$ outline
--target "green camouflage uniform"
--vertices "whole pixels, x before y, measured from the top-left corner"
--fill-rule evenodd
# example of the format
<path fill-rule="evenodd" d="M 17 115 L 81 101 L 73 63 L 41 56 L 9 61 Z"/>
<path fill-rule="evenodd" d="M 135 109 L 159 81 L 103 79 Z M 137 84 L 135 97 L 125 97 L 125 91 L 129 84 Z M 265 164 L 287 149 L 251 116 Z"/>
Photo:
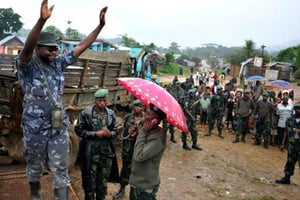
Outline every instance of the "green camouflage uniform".
<path fill-rule="evenodd" d="M 287 123 L 288 143 L 288 155 L 287 162 L 286 162 L 284 170 L 285 174 L 290 176 L 294 175 L 295 165 L 298 160 L 298 164 L 300 164 L 300 135 L 299 133 L 295 133 L 293 129 L 296 128 L 296 129 L 300 129 L 300 119 L 299 121 L 295 119 L 295 116 L 291 116 L 293 117 L 287 119 Z"/>
<path fill-rule="evenodd" d="M 139 128 L 142 124 L 142 122 L 139 122 L 139 124 L 136 123 L 135 118 L 135 113 L 133 112 L 125 116 L 124 125 L 124 132 L 123 136 L 127 138 L 125 139 L 123 139 L 122 150 L 122 167 L 120 177 L 120 183 L 121 187 L 124 187 L 129 184 L 128 183 L 131 169 L 131 165 L 134 147 L 136 141 L 136 137 L 127 137 L 129 133 L 128 132 L 129 128 L 132 126 L 139 126 Z"/>
<path fill-rule="evenodd" d="M 197 140 L 198 132 L 196 126 L 196 107 L 194 104 L 197 100 L 197 99 L 194 95 L 193 97 L 189 95 L 183 98 L 181 102 L 182 107 L 185 114 L 186 119 L 188 128 L 191 134 L 193 144 L 197 144 Z M 183 143 L 187 143 L 187 134 L 182 132 L 182 141 Z"/>
<path fill-rule="evenodd" d="M 217 127 L 219 134 L 222 130 L 223 124 L 223 114 L 225 110 L 226 100 L 225 95 L 224 97 L 222 93 L 221 95 L 215 94 L 217 95 L 213 95 L 210 101 L 211 101 L 211 107 L 209 115 L 210 115 L 209 126 L 209 131 L 213 130 L 213 129 L 215 122 L 216 120 L 217 122 Z"/>
<path fill-rule="evenodd" d="M 108 108 L 105 108 L 105 115 L 100 115 L 97 106 L 93 106 L 93 107 L 83 110 L 79 117 L 78 123 L 75 127 L 75 131 L 78 136 L 82 138 L 80 147 L 81 151 L 80 156 L 82 157 L 81 170 L 82 180 L 82 184 L 85 194 L 85 200 L 94 200 L 96 195 L 96 200 L 104 200 L 107 193 L 107 184 L 110 179 L 112 175 L 118 176 L 118 172 L 114 166 L 115 161 L 116 157 L 114 149 L 110 138 L 99 138 L 95 136 L 96 131 L 100 130 L 106 127 L 109 131 L 110 130 L 113 136 L 117 134 L 117 123 L 114 111 Z"/>

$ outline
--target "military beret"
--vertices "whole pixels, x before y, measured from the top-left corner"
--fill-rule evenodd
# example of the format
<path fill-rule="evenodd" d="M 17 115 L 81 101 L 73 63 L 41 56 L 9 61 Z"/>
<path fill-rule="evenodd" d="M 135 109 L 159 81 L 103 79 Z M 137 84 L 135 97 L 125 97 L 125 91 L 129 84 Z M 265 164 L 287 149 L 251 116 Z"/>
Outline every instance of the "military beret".
<path fill-rule="evenodd" d="M 294 103 L 294 109 L 300 109 L 300 103 L 296 103 L 295 105 Z"/>
<path fill-rule="evenodd" d="M 150 104 L 150 109 L 156 113 L 162 121 L 164 119 L 166 118 L 166 114 L 160 109 L 154 105 L 152 104 Z"/>
<path fill-rule="evenodd" d="M 106 98 L 108 94 L 108 90 L 106 89 L 100 89 L 96 91 L 94 97 L 95 95 L 95 98 L 105 99 Z"/>
<path fill-rule="evenodd" d="M 193 88 L 189 90 L 188 89 L 188 94 L 194 93 L 194 95 L 197 91 L 197 88 Z"/>
<path fill-rule="evenodd" d="M 267 92 L 263 93 L 263 96 L 269 97 L 271 95 Z"/>
<path fill-rule="evenodd" d="M 244 91 L 244 94 L 250 94 L 250 89 L 249 91 L 248 89 Z"/>
<path fill-rule="evenodd" d="M 143 106 L 142 102 L 139 100 L 135 100 L 133 103 L 134 106 Z"/>

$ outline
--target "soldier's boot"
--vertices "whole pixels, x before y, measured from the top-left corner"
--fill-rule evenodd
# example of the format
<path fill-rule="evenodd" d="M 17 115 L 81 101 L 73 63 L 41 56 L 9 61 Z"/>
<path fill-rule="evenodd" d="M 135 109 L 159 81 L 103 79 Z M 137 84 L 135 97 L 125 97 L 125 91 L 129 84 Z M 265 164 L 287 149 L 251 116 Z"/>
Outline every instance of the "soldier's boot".
<path fill-rule="evenodd" d="M 183 149 L 188 150 L 190 151 L 191 149 L 186 142 L 183 142 L 183 147 L 182 145 Z"/>
<path fill-rule="evenodd" d="M 67 200 L 68 198 L 68 187 L 61 187 L 63 188 L 54 189 L 54 199 L 57 200 Z"/>
<path fill-rule="evenodd" d="M 192 148 L 197 150 L 201 150 L 199 151 L 203 150 L 198 144 L 197 146 L 197 142 L 193 142 Z"/>
<path fill-rule="evenodd" d="M 121 185 L 119 191 L 113 196 L 113 200 L 119 199 L 123 197 L 125 193 L 125 186 Z"/>
<path fill-rule="evenodd" d="M 218 131 L 218 137 L 223 139 L 225 137 L 222 135 L 222 131 Z"/>
<path fill-rule="evenodd" d="M 232 142 L 234 143 L 238 143 L 240 140 L 239 141 L 239 136 L 237 134 L 235 138 Z"/>
<path fill-rule="evenodd" d="M 283 178 L 275 180 L 276 183 L 283 184 L 290 184 L 290 176 L 286 174 L 285 175 Z"/>
<path fill-rule="evenodd" d="M 29 182 L 30 187 L 31 199 L 34 200 L 40 200 L 41 198 L 40 193 L 41 185 L 39 181 L 37 182 Z"/>
<path fill-rule="evenodd" d="M 241 140 L 241 142 L 245 143 L 246 142 L 245 139 L 245 135 L 242 135 Z"/>
<path fill-rule="evenodd" d="M 255 139 L 254 143 L 252 144 L 256 145 L 260 145 L 260 140 L 259 139 Z"/>
<path fill-rule="evenodd" d="M 212 134 L 211 130 L 207 130 L 209 131 L 203 136 L 211 136 Z"/>
<path fill-rule="evenodd" d="M 171 133 L 170 141 L 174 143 L 177 143 L 174 136 L 174 133 Z"/>
<path fill-rule="evenodd" d="M 263 144 L 264 148 L 268 149 L 268 141 L 264 141 L 264 146 Z"/>

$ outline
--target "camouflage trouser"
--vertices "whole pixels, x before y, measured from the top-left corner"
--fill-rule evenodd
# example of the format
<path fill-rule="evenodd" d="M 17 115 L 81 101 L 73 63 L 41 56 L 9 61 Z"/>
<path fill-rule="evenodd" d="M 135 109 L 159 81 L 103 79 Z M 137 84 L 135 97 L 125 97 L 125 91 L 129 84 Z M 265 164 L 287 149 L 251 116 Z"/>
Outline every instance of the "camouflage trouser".
<path fill-rule="evenodd" d="M 219 132 L 222 131 L 223 123 L 223 116 L 218 113 L 210 113 L 209 129 L 210 131 L 213 130 L 214 124 L 215 126 L 215 121 L 217 121 L 217 129 Z"/>
<path fill-rule="evenodd" d="M 122 167 L 120 177 L 120 184 L 121 186 L 125 186 L 128 185 L 129 178 L 131 170 L 131 164 L 133 153 L 134 148 L 135 140 L 131 140 L 125 139 L 127 140 L 123 140 L 122 153 Z"/>
<path fill-rule="evenodd" d="M 195 143 L 197 143 L 198 131 L 197 131 L 195 122 L 192 120 L 187 120 L 187 123 L 188 129 L 190 132 L 192 139 L 193 143 L 197 144 Z M 182 133 L 182 142 L 185 143 L 187 142 L 187 134 L 183 132 Z"/>
<path fill-rule="evenodd" d="M 299 140 L 292 143 L 288 143 L 288 153 L 287 162 L 286 162 L 284 170 L 285 174 L 290 175 L 290 176 L 294 175 L 295 165 L 297 161 L 300 166 L 300 142 Z"/>
<path fill-rule="evenodd" d="M 265 142 L 268 142 L 270 137 L 271 131 L 271 121 L 268 119 L 259 119 L 257 120 L 256 121 L 256 127 L 255 138 L 256 140 L 260 140 L 262 135 Z"/>
<path fill-rule="evenodd" d="M 131 186 L 130 190 L 130 194 L 129 199 L 132 200 L 156 200 L 156 195 L 159 189 L 159 185 L 155 185 L 152 189 L 139 189 Z"/>
<path fill-rule="evenodd" d="M 28 181 L 31 182 L 38 182 L 43 172 L 43 165 L 48 164 L 49 169 L 51 170 L 52 176 L 53 188 L 61 188 L 69 186 L 68 166 L 69 146 L 69 137 L 66 129 L 53 129 L 51 128 L 37 134 L 25 133 L 23 138 L 24 144 L 24 156 L 27 163 L 26 169 Z"/>
<path fill-rule="evenodd" d="M 91 160 L 90 172 L 90 176 L 89 180 L 86 179 L 86 175 L 84 171 L 82 171 L 82 179 L 88 180 L 87 181 L 87 182 L 83 184 L 83 188 L 85 192 L 85 200 L 94 200 L 95 198 L 95 192 L 96 194 L 96 199 L 99 200 L 104 200 L 107 193 L 107 187 L 108 179 L 110 174 L 112 163 L 112 158 L 99 154 L 95 154 L 97 155 L 92 155 Z"/>
<path fill-rule="evenodd" d="M 239 117 L 241 116 L 237 117 L 237 121 L 235 133 L 237 134 L 235 135 L 246 135 L 248 130 L 248 126 L 249 116 L 245 117 Z"/>

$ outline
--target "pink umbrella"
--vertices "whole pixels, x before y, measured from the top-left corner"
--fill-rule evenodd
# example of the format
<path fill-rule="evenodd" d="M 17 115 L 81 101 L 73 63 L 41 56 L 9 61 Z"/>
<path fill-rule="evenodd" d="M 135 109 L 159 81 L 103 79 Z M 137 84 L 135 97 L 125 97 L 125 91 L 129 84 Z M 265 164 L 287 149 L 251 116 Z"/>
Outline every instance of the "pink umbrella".
<path fill-rule="evenodd" d="M 184 132 L 188 133 L 187 125 L 186 123 L 186 119 L 181 107 L 173 96 L 162 87 L 150 81 L 144 79 L 138 78 L 117 78 L 118 82 L 127 90 L 133 95 L 147 106 L 151 103 L 160 109 L 166 114 L 168 122 Z"/>

